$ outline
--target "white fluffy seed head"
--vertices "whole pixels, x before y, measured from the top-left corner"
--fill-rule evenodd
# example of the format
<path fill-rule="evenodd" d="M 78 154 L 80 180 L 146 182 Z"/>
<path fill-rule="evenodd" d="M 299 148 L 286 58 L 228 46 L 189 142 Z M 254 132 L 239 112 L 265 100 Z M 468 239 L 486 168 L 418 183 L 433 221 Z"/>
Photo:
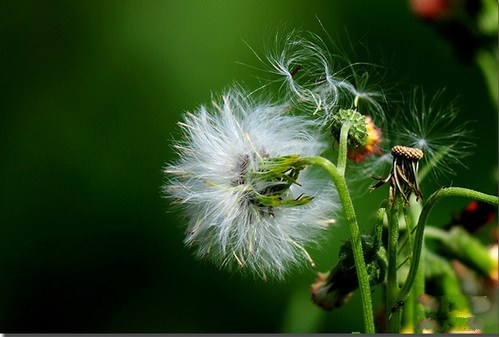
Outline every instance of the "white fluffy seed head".
<path fill-rule="evenodd" d="M 312 156 L 321 154 L 327 145 L 311 127 L 311 123 L 304 118 L 287 114 L 285 106 L 277 106 L 248 97 L 241 89 L 236 88 L 228 91 L 219 103 L 214 103 L 212 108 L 201 107 L 193 114 L 187 113 L 182 123 L 184 139 L 176 144 L 180 157 L 176 163 L 165 167 L 170 178 L 164 190 L 185 208 L 189 221 L 185 243 L 195 247 L 197 256 L 210 259 L 220 266 L 231 268 L 239 267 L 263 278 L 271 275 L 281 279 L 293 266 L 310 263 L 310 258 L 303 245 L 316 243 L 324 227 L 324 221 L 330 219 L 335 208 L 335 192 L 328 180 L 318 179 L 308 168 L 301 172 L 298 178 L 299 185 L 294 184 L 282 194 L 282 198 L 293 199 L 305 194 L 315 198 L 305 205 L 282 207 L 264 207 L 255 202 L 255 192 L 261 192 L 267 187 L 275 187 L 277 183 L 258 181 L 257 175 L 248 175 L 247 172 L 258 172 L 264 159 L 289 155 Z"/>

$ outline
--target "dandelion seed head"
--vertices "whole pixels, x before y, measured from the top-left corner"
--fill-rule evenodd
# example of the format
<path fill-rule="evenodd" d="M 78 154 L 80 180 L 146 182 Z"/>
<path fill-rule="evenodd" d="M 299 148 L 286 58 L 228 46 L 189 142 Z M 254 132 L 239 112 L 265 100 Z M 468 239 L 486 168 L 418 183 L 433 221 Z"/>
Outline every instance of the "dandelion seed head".
<path fill-rule="evenodd" d="M 335 201 L 335 191 L 329 182 L 318 178 L 312 170 L 306 169 L 299 174 L 298 184 L 284 185 L 282 181 L 267 181 L 259 176 L 263 166 L 270 159 L 288 155 L 311 156 L 318 155 L 325 150 L 327 143 L 321 140 L 320 133 L 312 128 L 312 123 L 303 117 L 288 115 L 285 105 L 276 105 L 251 97 L 240 88 L 233 88 L 225 93 L 221 101 L 213 103 L 213 107 L 200 107 L 194 114 L 186 114 L 183 123 L 183 140 L 177 141 L 176 148 L 180 148 L 178 161 L 165 169 L 169 174 L 169 180 L 165 186 L 165 192 L 183 207 L 189 219 L 185 243 L 195 249 L 197 256 L 211 260 L 223 268 L 247 270 L 263 278 L 271 276 L 281 278 L 294 267 L 313 263 L 303 246 L 317 244 L 324 229 L 324 221 L 331 219 L 331 212 L 337 208 Z M 284 207 L 263 206 L 258 200 L 259 195 L 267 191 L 280 191 L 282 199 L 297 200 L 303 195 L 312 197 L 311 201 L 303 204 Z"/>

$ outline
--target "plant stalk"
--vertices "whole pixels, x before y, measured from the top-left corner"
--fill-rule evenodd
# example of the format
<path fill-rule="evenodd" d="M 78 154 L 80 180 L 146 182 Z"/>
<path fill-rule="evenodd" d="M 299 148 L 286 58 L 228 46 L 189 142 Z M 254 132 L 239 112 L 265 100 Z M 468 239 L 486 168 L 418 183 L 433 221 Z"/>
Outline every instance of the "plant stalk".
<path fill-rule="evenodd" d="M 346 220 L 349 226 L 351 241 L 357 273 L 361 298 L 364 324 L 366 333 L 375 333 L 375 329 L 369 280 L 360 237 L 360 231 L 358 226 L 355 212 L 345 179 L 334 165 L 328 160 L 322 157 L 306 157 L 302 158 L 305 164 L 317 165 L 323 168 L 331 176 L 332 180 L 336 187 L 342 205 Z"/>
<path fill-rule="evenodd" d="M 389 317 L 388 328 L 388 332 L 395 333 L 400 332 L 401 316 L 401 309 L 397 307 L 398 303 L 399 287 L 398 288 L 397 271 L 398 267 L 397 262 L 399 230 L 399 216 L 402 205 L 402 200 L 398 195 L 388 209 L 388 248 L 387 252 L 388 256 L 388 268 L 386 292 L 386 302 L 387 316 Z"/>
<path fill-rule="evenodd" d="M 418 221 L 414 241 L 414 248 L 409 271 L 407 278 L 399 294 L 398 300 L 405 300 L 411 291 L 415 282 L 420 263 L 423 245 L 424 231 L 428 217 L 435 204 L 441 199 L 445 197 L 463 197 L 498 205 L 498 197 L 479 192 L 469 189 L 457 187 L 449 187 L 447 188 L 443 188 L 433 193 L 428 199 L 423 207 Z"/>
<path fill-rule="evenodd" d="M 345 175 L 346 164 L 347 158 L 347 147 L 348 133 L 350 129 L 351 125 L 348 121 L 342 125 L 340 133 L 339 147 L 339 151 L 337 161 L 337 169 L 341 176 Z"/>

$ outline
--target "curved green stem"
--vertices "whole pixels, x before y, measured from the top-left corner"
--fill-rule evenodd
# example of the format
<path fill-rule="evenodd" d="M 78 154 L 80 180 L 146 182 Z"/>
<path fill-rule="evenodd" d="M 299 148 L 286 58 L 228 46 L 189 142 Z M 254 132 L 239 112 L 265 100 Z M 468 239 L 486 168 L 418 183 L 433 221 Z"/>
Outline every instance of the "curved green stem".
<path fill-rule="evenodd" d="M 409 296 L 407 300 L 405 302 L 403 307 L 402 316 L 401 333 L 413 333 L 414 331 L 414 314 L 415 300 L 413 296 Z"/>
<path fill-rule="evenodd" d="M 421 253 L 418 271 L 416 276 L 414 285 L 404 304 L 404 314 L 406 314 L 408 323 L 410 320 L 410 325 L 414 333 L 422 333 L 419 323 L 423 319 L 425 314 L 423 306 L 418 301 L 419 296 L 425 293 L 424 264 L 424 257 Z M 412 198 L 411 207 L 409 208 L 404 208 L 404 212 L 410 249 L 411 259 L 413 259 L 414 243 L 413 232 L 421 211 L 421 207 L 420 203 L 416 202 Z M 424 253 L 424 241 L 423 243 L 422 249 Z"/>
<path fill-rule="evenodd" d="M 399 290 L 397 278 L 397 270 L 398 268 L 397 261 L 399 230 L 399 215 L 402 205 L 402 200 L 400 197 L 396 197 L 393 203 L 390 205 L 388 213 L 388 248 L 387 252 L 388 256 L 388 270 L 386 292 L 386 304 L 387 314 L 389 318 L 389 332 L 397 333 L 400 331 L 401 311 L 397 309 L 391 310 L 396 307 L 398 300 Z"/>
<path fill-rule="evenodd" d="M 411 291 L 410 289 L 410 294 L 413 299 L 414 307 L 413 319 L 414 323 L 414 333 L 422 333 L 422 331 L 419 323 L 425 318 L 425 310 L 422 304 L 418 300 L 421 295 L 425 293 L 425 261 L 424 254 L 426 251 L 424 248 L 424 241 L 421 250 L 422 248 L 422 253 L 419 258 L 419 267 L 416 273 L 414 284 Z"/>
<path fill-rule="evenodd" d="M 464 197 L 493 204 L 498 204 L 498 197 L 486 194 L 465 188 L 453 187 L 443 188 L 435 192 L 429 197 L 424 206 L 420 215 L 417 226 L 414 241 L 414 249 L 409 272 L 406 280 L 399 294 L 398 300 L 405 300 L 413 287 L 417 274 L 421 257 L 425 226 L 430 212 L 439 200 L 445 197 Z"/>
<path fill-rule="evenodd" d="M 386 211 L 384 207 L 380 207 L 377 212 L 375 222 L 375 227 L 373 232 L 374 242 L 373 251 L 378 251 L 380 246 L 382 245 L 382 238 L 383 228 L 384 218 L 386 214 Z"/>
<path fill-rule="evenodd" d="M 343 176 L 345 175 L 345 171 L 347 158 L 347 147 L 348 133 L 350 129 L 351 124 L 347 122 L 342 125 L 340 133 L 339 147 L 339 151 L 337 161 L 337 169 L 340 175 Z"/>
<path fill-rule="evenodd" d="M 332 180 L 336 187 L 350 231 L 351 241 L 357 273 L 362 304 L 363 312 L 363 317 L 366 333 L 375 333 L 374 321 L 371 297 L 369 280 L 360 237 L 360 231 L 358 226 L 355 212 L 347 186 L 345 179 L 340 173 L 333 163 L 326 159 L 321 157 L 304 157 L 302 159 L 305 164 L 317 165 L 323 168 L 331 176 Z"/>

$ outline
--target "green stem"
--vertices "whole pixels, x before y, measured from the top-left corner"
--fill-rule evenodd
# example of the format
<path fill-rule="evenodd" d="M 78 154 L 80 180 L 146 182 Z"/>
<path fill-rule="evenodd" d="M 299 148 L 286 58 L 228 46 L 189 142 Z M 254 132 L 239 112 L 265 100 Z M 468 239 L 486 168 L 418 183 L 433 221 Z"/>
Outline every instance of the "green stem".
<path fill-rule="evenodd" d="M 332 180 L 336 187 L 350 231 L 351 241 L 357 273 L 361 298 L 363 311 L 363 317 L 366 333 L 375 333 L 374 321 L 369 280 L 360 237 L 360 231 L 358 226 L 355 212 L 347 186 L 346 182 L 344 178 L 333 164 L 327 159 L 320 157 L 305 157 L 301 159 L 307 164 L 317 165 L 323 168 L 331 176 Z"/>
<path fill-rule="evenodd" d="M 403 210 L 405 226 L 406 228 L 406 236 L 407 234 L 406 240 L 408 241 L 409 249 L 409 254 L 413 253 L 412 252 L 413 248 L 413 238 L 412 236 L 414 227 L 413 224 L 412 220 L 408 211 L 406 207 Z M 411 254 L 410 256 L 408 257 L 412 258 Z"/>
<path fill-rule="evenodd" d="M 350 129 L 351 123 L 347 122 L 342 125 L 340 133 L 339 147 L 339 151 L 337 161 L 337 169 L 340 175 L 343 176 L 345 175 L 345 171 L 347 159 L 347 147 L 348 133 Z"/>
<path fill-rule="evenodd" d="M 393 203 L 390 205 L 388 213 L 388 248 L 387 252 L 388 256 L 388 270 L 386 292 L 386 304 L 387 314 L 389 318 L 388 332 L 398 333 L 400 331 L 401 315 L 401 310 L 397 309 L 391 310 L 397 306 L 399 290 L 397 278 L 397 271 L 398 267 L 397 262 L 399 227 L 399 215 L 402 204 L 402 200 L 400 197 L 396 197 Z"/>
<path fill-rule="evenodd" d="M 401 333 L 413 333 L 414 331 L 414 313 L 415 301 L 413 297 L 414 296 L 409 296 L 407 300 L 405 302 L 403 307 L 402 318 L 402 324 Z"/>
<path fill-rule="evenodd" d="M 384 218 L 386 214 L 386 212 L 385 208 L 381 207 L 380 207 L 377 212 L 375 222 L 375 227 L 373 232 L 374 242 L 373 251 L 378 251 L 380 246 L 382 245 L 382 238 L 383 228 Z"/>
<path fill-rule="evenodd" d="M 414 241 L 414 249 L 409 272 L 405 283 L 400 292 L 398 299 L 404 301 L 409 294 L 415 282 L 420 262 L 422 250 L 425 226 L 430 212 L 436 203 L 436 202 L 445 197 L 464 197 L 493 204 L 498 204 L 498 197 L 486 194 L 465 188 L 453 187 L 443 188 L 433 193 L 428 199 L 424 205 L 418 221 Z"/>
<path fill-rule="evenodd" d="M 422 252 L 420 257 L 419 268 L 418 272 L 416 276 L 415 283 L 409 295 L 405 300 L 404 311 L 407 310 L 413 314 L 411 319 L 413 332 L 416 333 L 422 333 L 419 323 L 425 318 L 425 310 L 422 304 L 418 300 L 420 295 L 425 293 L 424 256 L 424 243 L 423 241 Z M 414 241 L 414 230 L 422 210 L 422 205 L 413 198 L 410 199 L 410 207 L 404 208 L 404 212 L 406 220 L 407 231 L 409 239 L 411 259 L 414 259 L 413 251 L 415 246 Z"/>
<path fill-rule="evenodd" d="M 414 289 L 408 297 L 404 304 L 403 309 L 403 321 L 402 330 L 414 332 L 417 327 L 415 323 L 420 321 L 419 317 L 420 315 L 420 306 L 417 300 L 417 296 L 413 296 L 415 295 Z M 414 247 L 413 236 L 413 231 L 416 221 L 413 221 L 412 214 L 409 213 L 408 208 L 403 208 L 406 227 L 407 238 L 409 245 L 409 252 L 411 260 L 412 258 L 412 252 Z M 411 199 L 411 206 L 415 204 L 414 199 Z"/>
<path fill-rule="evenodd" d="M 415 278 L 414 285 L 411 289 L 410 294 L 413 299 L 414 305 L 413 317 L 414 325 L 414 333 L 423 333 L 419 323 L 425 318 L 425 309 L 423 305 L 418 301 L 419 297 L 425 293 L 425 265 L 424 252 L 425 254 L 424 245 L 423 241 L 422 253 L 419 259 L 419 267 Z"/>

